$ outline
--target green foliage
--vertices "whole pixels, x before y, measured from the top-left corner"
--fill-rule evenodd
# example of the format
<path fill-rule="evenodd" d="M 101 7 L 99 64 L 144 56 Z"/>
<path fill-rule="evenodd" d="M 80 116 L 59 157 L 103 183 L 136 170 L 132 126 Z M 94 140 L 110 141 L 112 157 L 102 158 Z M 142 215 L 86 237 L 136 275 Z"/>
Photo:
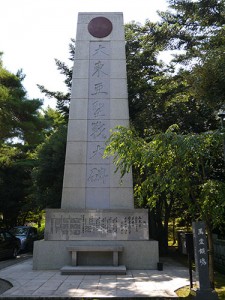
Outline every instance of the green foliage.
<path fill-rule="evenodd" d="M 22 85 L 22 81 L 24 77 L 21 70 L 15 75 L 3 68 L 2 63 L 0 66 L 0 132 L 0 144 L 9 138 L 18 138 L 30 144 L 34 144 L 40 142 L 41 136 L 37 133 L 44 128 L 45 125 L 42 120 L 38 111 L 42 105 L 41 101 L 37 99 L 29 100 L 26 97 L 26 93 Z"/>
<path fill-rule="evenodd" d="M 151 218 L 158 229 L 158 238 L 167 233 L 168 220 L 171 215 L 174 217 L 182 215 L 187 221 L 197 218 L 207 219 L 208 226 L 213 228 L 224 222 L 224 203 L 223 199 L 224 179 L 224 171 L 222 153 L 222 136 L 216 131 L 219 125 L 216 113 L 224 102 L 224 88 L 225 84 L 224 69 L 224 1 L 204 0 L 193 1 L 185 0 L 169 1 L 170 5 L 168 12 L 160 12 L 161 19 L 156 25 L 148 21 L 143 25 L 133 23 L 125 25 L 126 37 L 128 92 L 131 121 L 137 132 L 120 128 L 112 134 L 106 150 L 108 154 L 114 155 L 114 161 L 123 174 L 133 167 L 135 187 L 136 204 L 142 207 L 151 206 Z M 158 61 L 158 56 L 161 52 L 169 49 L 173 56 L 172 61 L 167 64 Z M 215 187 L 218 193 L 212 193 Z"/>
<path fill-rule="evenodd" d="M 193 68 L 193 72 L 189 78 L 190 88 L 195 97 L 199 99 L 204 99 L 204 104 L 211 108 L 214 108 L 214 110 L 219 110 L 224 103 L 225 87 L 225 58 L 224 54 L 225 46 L 225 39 L 220 47 L 215 50 L 210 52 L 204 62 L 204 64 L 198 64 Z"/>
<path fill-rule="evenodd" d="M 163 39 L 159 40 L 155 34 L 156 32 L 156 25 L 148 21 L 143 27 L 137 23 L 126 24 L 125 29 L 126 49 L 127 67 L 128 89 L 128 98 L 129 102 L 130 116 L 132 123 L 139 132 L 142 133 L 144 128 L 148 128 L 154 122 L 154 118 L 159 109 L 160 103 L 158 105 L 155 86 L 155 78 L 161 76 L 163 71 L 163 65 L 157 61 L 158 52 L 163 49 Z"/>
<path fill-rule="evenodd" d="M 178 125 L 173 125 L 165 133 L 161 133 L 152 136 L 148 136 L 144 139 L 139 137 L 131 130 L 123 127 L 119 127 L 112 133 L 105 151 L 105 156 L 114 155 L 114 162 L 121 171 L 122 177 L 133 166 L 139 177 L 136 181 L 135 190 L 135 195 L 140 206 L 148 206 L 152 209 L 157 212 L 159 219 L 161 213 L 161 220 L 157 222 L 163 224 L 167 227 L 172 208 L 177 204 L 177 213 L 180 214 L 180 209 L 185 207 L 193 219 L 199 218 L 207 221 L 209 226 L 213 228 L 224 225 L 225 204 L 224 195 L 224 190 L 225 186 L 224 179 L 223 156 L 222 141 L 223 137 L 218 131 L 199 134 L 180 134 Z"/>
<path fill-rule="evenodd" d="M 67 128 L 64 124 L 56 128 L 50 135 L 46 137 L 45 141 L 38 147 L 36 157 L 36 166 L 33 172 L 34 184 L 35 184 L 34 191 L 34 195 L 33 195 L 36 200 L 37 204 L 41 210 L 47 208 L 47 207 L 56 208 L 60 207 L 61 201 L 62 188 L 65 154 L 66 138 Z"/>
<path fill-rule="evenodd" d="M 161 25 L 164 29 L 164 33 L 167 37 L 169 42 L 167 47 L 170 49 L 176 49 L 184 50 L 184 53 L 179 53 L 176 57 L 177 61 L 186 63 L 193 60 L 194 57 L 198 59 L 205 55 L 206 51 L 212 47 L 211 42 L 224 25 L 225 19 L 224 13 L 225 5 L 224 1 L 210 0 L 199 0 L 195 1 L 189 0 L 169 0 L 170 8 L 167 12 L 161 12 L 160 15 L 162 18 Z"/>
<path fill-rule="evenodd" d="M 30 174 L 33 167 L 33 160 L 22 149 L 11 145 L 2 145 L 0 153 L 0 211 L 3 215 L 4 225 L 8 227 L 14 226 L 18 224 L 18 220 L 20 215 L 22 215 L 24 211 L 28 211 L 32 209 L 32 205 L 29 196 L 29 190 L 31 185 L 31 181 Z"/>
<path fill-rule="evenodd" d="M 209 61 L 203 60 L 202 56 L 188 65 L 184 56 L 187 50 L 182 54 L 176 55 L 172 62 L 167 65 L 158 60 L 158 55 L 163 51 L 171 48 L 174 39 L 178 42 L 181 38 L 174 28 L 175 24 L 171 21 L 169 12 L 168 21 L 164 19 L 156 25 L 148 21 L 143 25 L 133 23 L 125 25 L 127 64 L 128 86 L 128 94 L 131 122 L 140 135 L 144 136 L 144 130 L 147 129 L 152 133 L 164 132 L 169 127 L 175 123 L 178 124 L 182 132 L 186 133 L 191 132 L 199 133 L 205 131 L 216 129 L 219 126 L 215 116 L 215 111 L 220 106 L 224 96 L 223 64 L 220 58 L 223 52 L 221 46 L 214 47 L 214 52 L 211 51 L 212 61 L 214 61 L 213 57 L 217 57 L 217 61 L 216 65 L 221 65 L 220 69 L 213 67 L 214 77 L 209 77 L 210 69 Z M 181 67 L 181 63 L 186 64 L 185 68 Z M 217 55 L 219 50 L 221 53 L 220 57 Z M 193 32 L 189 38 L 194 37 Z M 216 41 L 218 36 L 213 36 Z M 221 30 L 217 35 L 221 35 Z M 193 54 L 192 58 L 197 57 Z"/>
<path fill-rule="evenodd" d="M 0 211 L 3 216 L 3 222 L 5 226 L 13 226 L 19 224 L 24 224 L 31 214 L 34 220 L 37 208 L 34 204 L 32 196 L 32 186 L 31 173 L 35 163 L 32 152 L 35 148 L 44 138 L 44 131 L 49 131 L 50 121 L 44 118 L 40 111 L 42 103 L 39 99 L 30 100 L 26 98 L 26 92 L 23 87 L 22 82 L 24 78 L 22 71 L 18 71 L 16 75 L 12 74 L 3 67 L 2 61 L 0 61 L 0 200 Z"/>
<path fill-rule="evenodd" d="M 224 197 L 225 193 L 225 183 L 217 180 L 207 180 L 206 182 L 201 185 L 200 191 L 199 200 L 201 203 L 201 207 L 202 215 L 206 221 L 210 224 L 212 229 L 216 228 L 221 229 L 221 233 L 223 230 L 225 223 L 224 217 L 225 213 L 225 201 Z"/>

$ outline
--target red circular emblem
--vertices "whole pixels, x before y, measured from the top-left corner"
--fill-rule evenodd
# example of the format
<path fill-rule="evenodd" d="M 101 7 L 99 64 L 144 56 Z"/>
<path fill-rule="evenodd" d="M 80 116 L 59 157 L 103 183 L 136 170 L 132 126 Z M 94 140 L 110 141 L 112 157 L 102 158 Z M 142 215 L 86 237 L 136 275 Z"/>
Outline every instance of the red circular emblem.
<path fill-rule="evenodd" d="M 98 38 L 103 38 L 107 36 L 111 33 L 112 29 L 112 24 L 110 20 L 104 17 L 96 17 L 91 20 L 88 25 L 88 30 L 91 35 Z"/>

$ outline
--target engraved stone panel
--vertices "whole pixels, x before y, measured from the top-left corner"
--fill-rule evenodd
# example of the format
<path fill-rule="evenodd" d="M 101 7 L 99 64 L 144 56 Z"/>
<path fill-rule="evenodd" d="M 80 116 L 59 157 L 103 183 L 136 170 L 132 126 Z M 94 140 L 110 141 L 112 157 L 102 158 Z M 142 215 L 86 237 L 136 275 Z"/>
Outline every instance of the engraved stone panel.
<path fill-rule="evenodd" d="M 88 112 L 88 119 L 109 119 L 110 117 L 110 104 L 109 99 L 104 99 L 104 98 L 102 99 L 89 99 Z"/>
<path fill-rule="evenodd" d="M 109 85 L 110 87 L 110 83 L 108 79 L 109 78 L 95 78 L 91 77 L 89 83 L 89 98 L 109 98 L 110 96 L 110 90 Z"/>
<path fill-rule="evenodd" d="M 110 42 L 90 42 L 89 78 L 89 89 L 88 114 L 87 129 L 88 127 L 87 138 L 88 143 L 87 146 L 87 163 L 86 184 L 87 188 L 86 195 L 86 208 L 97 208 L 104 209 L 110 207 L 110 195 L 109 191 L 110 177 L 110 167 L 109 160 L 103 160 L 102 156 L 104 152 L 104 143 L 109 136 L 110 102 L 109 96 L 110 96 Z"/>
<path fill-rule="evenodd" d="M 108 137 L 109 139 L 109 124 L 108 120 L 88 120 L 88 141 L 105 141 Z"/>
<path fill-rule="evenodd" d="M 90 44 L 90 59 L 109 59 L 110 57 L 110 42 L 101 42 L 97 41 L 95 42 L 91 41 Z"/>
<path fill-rule="evenodd" d="M 99 60 L 91 60 L 89 66 L 89 76 L 93 78 L 105 78 L 109 77 L 110 73 L 110 67 L 109 60 L 103 60 L 97 59 Z"/>
<path fill-rule="evenodd" d="M 148 240 L 149 235 L 148 230 L 148 211 L 143 209 L 129 210 L 83 210 L 69 211 L 52 209 L 46 211 L 46 220 L 47 220 L 45 232 L 45 239 L 48 240 L 111 240 Z"/>
<path fill-rule="evenodd" d="M 103 159 L 102 157 L 104 153 L 105 145 L 105 143 L 103 142 L 92 142 L 88 143 L 88 150 L 87 159 L 87 163 L 98 164 L 105 164 L 109 163 L 109 158 L 108 158 Z"/>
<path fill-rule="evenodd" d="M 109 165 L 103 164 L 98 164 L 94 165 L 90 164 L 88 165 L 87 166 L 87 187 L 109 187 L 110 182 L 110 178 L 109 176 L 110 174 L 109 169 Z"/>

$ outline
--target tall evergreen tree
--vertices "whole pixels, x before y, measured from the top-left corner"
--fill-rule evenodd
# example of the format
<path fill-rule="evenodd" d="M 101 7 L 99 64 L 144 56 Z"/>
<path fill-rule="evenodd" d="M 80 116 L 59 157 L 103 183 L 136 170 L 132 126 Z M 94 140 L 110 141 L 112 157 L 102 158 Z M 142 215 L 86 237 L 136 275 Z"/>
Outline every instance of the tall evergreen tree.
<path fill-rule="evenodd" d="M 3 222 L 6 227 L 17 225 L 20 215 L 29 211 L 32 207 L 32 201 L 30 197 L 30 190 L 32 185 L 31 176 L 31 172 L 34 166 L 34 161 L 32 158 L 32 152 L 35 148 L 43 139 L 44 135 L 43 131 L 48 125 L 42 116 L 40 110 L 43 102 L 38 99 L 27 99 L 26 92 L 22 84 L 24 77 L 22 71 L 18 71 L 16 75 L 5 69 L 0 59 L 0 200 L 0 212 L 3 216 Z"/>
<path fill-rule="evenodd" d="M 33 99 L 31 100 L 26 98 L 26 92 L 22 84 L 24 77 L 25 77 L 20 69 L 15 76 L 4 68 L 0 56 L 0 129 L 1 127 L 0 136 L 0 143 L 1 143 L 10 138 L 18 138 L 25 143 L 33 144 L 37 143 L 41 140 L 41 136 L 39 134 L 44 127 L 45 126 L 41 117 L 39 110 L 42 106 L 42 102 L 38 99 Z"/>

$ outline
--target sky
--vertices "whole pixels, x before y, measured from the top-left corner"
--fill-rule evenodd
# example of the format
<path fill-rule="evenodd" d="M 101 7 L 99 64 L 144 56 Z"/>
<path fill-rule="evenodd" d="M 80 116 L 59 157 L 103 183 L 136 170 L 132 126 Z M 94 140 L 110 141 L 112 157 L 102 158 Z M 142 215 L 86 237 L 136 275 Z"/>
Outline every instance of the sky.
<path fill-rule="evenodd" d="M 55 64 L 55 58 L 67 63 L 72 64 L 68 61 L 69 55 L 69 45 L 71 38 L 75 39 L 77 18 L 78 12 L 123 12 L 124 18 L 124 23 L 135 21 L 144 24 L 145 20 L 155 21 L 158 20 L 157 10 L 166 10 L 167 6 L 166 0 L 0 0 L 1 15 L 0 16 L 0 52 L 3 52 L 3 66 L 12 73 L 16 73 L 21 68 L 26 76 L 23 82 L 25 88 L 29 99 L 38 98 L 43 99 L 45 106 L 49 105 L 54 107 L 55 103 L 53 100 L 48 100 L 38 89 L 37 84 L 43 85 L 48 89 L 52 91 L 67 91 L 63 82 L 64 76 L 59 73 Z"/>

